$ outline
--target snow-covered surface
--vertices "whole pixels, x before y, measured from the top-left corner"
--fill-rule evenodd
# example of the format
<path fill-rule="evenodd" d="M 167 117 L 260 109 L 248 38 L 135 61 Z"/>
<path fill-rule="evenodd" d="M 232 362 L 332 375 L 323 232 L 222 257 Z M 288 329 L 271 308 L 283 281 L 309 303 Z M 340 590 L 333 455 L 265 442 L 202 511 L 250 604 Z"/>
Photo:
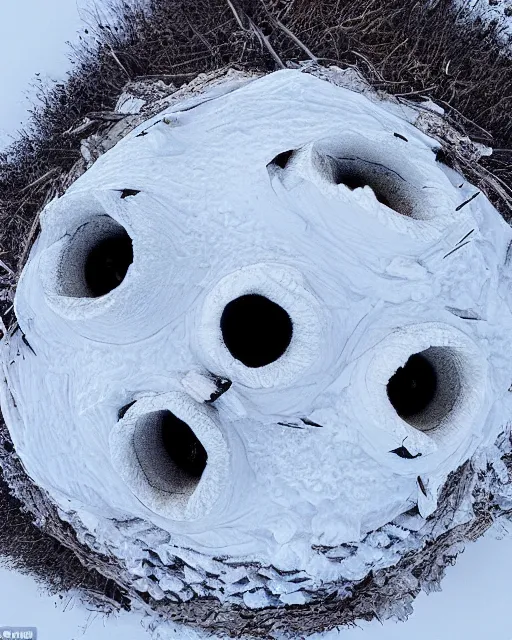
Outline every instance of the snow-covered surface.
<path fill-rule="evenodd" d="M 1 346 L 6 384 L 1 385 L 2 407 L 19 455 L 32 478 L 51 495 L 86 543 L 119 556 L 155 598 L 171 593 L 184 600 L 203 590 L 229 600 L 230 586 L 246 577 L 245 567 L 227 567 L 218 557 L 270 565 L 261 589 L 249 580 L 243 602 L 248 606 L 301 602 L 320 585 L 342 578 L 361 579 L 371 569 L 395 564 L 398 555 L 390 540 L 408 538 L 408 528 L 395 525 L 358 545 L 366 533 L 385 525 L 416 504 L 424 517 L 435 509 L 438 490 L 448 475 L 481 446 L 492 444 L 510 416 L 508 357 L 512 324 L 507 259 L 512 232 L 482 194 L 462 207 L 476 189 L 434 159 L 438 144 L 408 123 L 417 116 L 411 109 L 383 104 L 298 71 L 288 70 L 176 105 L 133 131 L 43 212 L 41 234 L 21 279 L 15 309 L 30 349 L 19 333 Z M 203 444 L 222 467 L 229 456 L 227 480 L 221 467 L 203 475 L 196 490 L 213 498 L 195 521 L 169 516 L 151 484 L 136 469 L 129 438 L 115 439 L 152 405 L 179 413 L 185 405 L 189 424 L 210 433 Z M 217 319 L 225 303 L 245 293 L 261 293 L 287 309 L 295 324 L 291 346 L 281 359 L 261 369 L 248 369 L 227 355 Z M 451 395 L 435 397 L 430 431 L 397 418 L 386 397 L 388 377 L 414 353 L 430 350 Z M 85 246 L 110 226 L 123 226 L 133 241 L 134 261 L 121 285 L 103 298 L 86 297 L 79 275 Z M 335 158 L 361 166 L 388 192 L 400 214 L 378 201 L 371 187 L 351 189 L 334 181 Z M 232 387 L 210 408 L 188 399 L 183 382 L 209 372 L 233 380 Z M 143 563 L 148 548 L 162 560 L 157 586 L 146 576 Z M 177 555 L 187 563 L 184 582 L 165 569 Z M 298 150 L 283 169 L 271 160 L 287 150 Z M 416 459 L 403 459 L 391 452 L 405 444 Z M 285 571 L 298 571 L 302 579 L 291 582 L 281 577 Z M 120 423 L 119 408 L 138 400 Z M 328 558 L 318 547 L 334 547 Z M 122 198 L 125 188 L 140 193 Z M 339 545 L 354 543 L 350 554 Z"/>
<path fill-rule="evenodd" d="M 496 21 L 500 26 L 502 38 L 510 44 L 512 40 L 512 0 L 455 0 L 462 7 L 468 7 L 483 20 L 488 23 Z"/>

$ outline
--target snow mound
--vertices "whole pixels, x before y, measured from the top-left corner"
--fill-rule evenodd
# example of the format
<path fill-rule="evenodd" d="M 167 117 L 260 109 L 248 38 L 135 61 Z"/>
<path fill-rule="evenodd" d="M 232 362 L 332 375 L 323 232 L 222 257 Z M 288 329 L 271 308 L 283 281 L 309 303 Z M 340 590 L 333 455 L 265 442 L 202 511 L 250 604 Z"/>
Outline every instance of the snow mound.
<path fill-rule="evenodd" d="M 205 596 L 251 608 L 305 603 L 398 562 L 401 557 L 422 545 L 422 532 L 448 477 L 504 432 L 510 413 L 508 360 L 512 331 L 510 274 L 507 258 L 512 232 L 486 198 L 457 173 L 436 160 L 439 143 L 414 126 L 419 117 L 415 109 L 343 88 L 338 70 L 323 79 L 295 70 L 283 70 L 261 78 L 218 82 L 203 94 L 161 103 L 162 111 L 139 125 L 99 159 L 41 214 L 42 231 L 20 279 L 15 306 L 22 332 L 2 341 L 2 408 L 17 451 L 32 479 L 48 493 L 85 544 L 115 557 L 134 577 L 133 587 L 159 601 L 184 602 Z M 142 110 L 125 96 L 118 108 Z M 457 505 L 466 517 L 472 507 Z"/>

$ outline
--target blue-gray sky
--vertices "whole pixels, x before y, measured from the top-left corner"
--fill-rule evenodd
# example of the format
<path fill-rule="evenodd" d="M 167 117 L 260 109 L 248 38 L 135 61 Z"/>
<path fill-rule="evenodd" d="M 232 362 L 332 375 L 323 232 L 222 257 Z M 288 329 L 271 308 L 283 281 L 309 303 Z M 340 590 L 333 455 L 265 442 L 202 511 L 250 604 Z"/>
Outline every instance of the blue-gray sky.
<path fill-rule="evenodd" d="M 30 95 L 34 93 L 30 88 L 30 84 L 35 80 L 37 72 L 43 80 L 61 80 L 69 67 L 67 40 L 75 41 L 77 32 L 81 25 L 78 7 L 75 0 L 0 0 L 0 144 L 5 144 L 27 118 L 27 111 L 31 105 Z"/>

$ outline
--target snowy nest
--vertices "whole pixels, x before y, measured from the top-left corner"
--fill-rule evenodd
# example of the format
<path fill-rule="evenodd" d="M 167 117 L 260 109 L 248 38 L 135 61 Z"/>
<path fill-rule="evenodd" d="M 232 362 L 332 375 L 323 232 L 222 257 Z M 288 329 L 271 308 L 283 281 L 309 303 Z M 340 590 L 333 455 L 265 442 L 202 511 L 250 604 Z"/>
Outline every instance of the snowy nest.
<path fill-rule="evenodd" d="M 419 590 L 433 590 L 463 547 L 512 514 L 508 348 L 512 325 L 508 274 L 512 233 L 485 196 L 511 201 L 499 181 L 477 162 L 491 151 L 451 125 L 434 102 L 391 98 L 372 89 L 358 73 L 309 63 L 267 76 L 230 69 L 202 75 L 179 89 L 157 81 L 129 83 L 113 112 L 86 119 L 68 134 L 82 136 L 81 158 L 66 176 L 53 177 L 67 193 L 42 212 L 42 232 L 32 249 L 17 290 L 17 322 L 2 341 L 2 410 L 10 432 L 1 462 L 7 482 L 40 525 L 161 621 L 171 620 L 230 635 L 307 634 L 365 619 L 407 616 Z M 217 335 L 229 302 L 252 294 L 284 307 L 293 319 L 293 337 L 282 357 L 262 366 L 242 362 L 258 354 L 237 354 Z M 191 474 L 169 466 L 155 435 L 168 413 L 194 432 L 209 460 Z M 421 412 L 392 404 L 390 382 L 415 353 L 427 371 L 435 371 L 437 389 Z M 107 291 L 97 292 L 95 274 L 83 278 L 89 245 L 122 240 L 127 229 L 132 245 L 128 265 Z M 268 202 L 263 177 L 276 201 L 269 213 L 272 236 L 239 213 L 248 202 Z M 162 277 L 166 234 L 181 248 L 188 242 L 193 250 L 180 254 L 181 269 Z M 197 216 L 195 238 L 182 222 L 167 228 L 166 215 L 187 201 L 186 216 Z M 223 215 L 234 240 L 207 222 L 212 210 Z M 357 209 L 357 221 L 344 221 L 338 236 L 329 221 Z M 186 320 L 191 349 L 176 323 L 194 304 L 197 310 Z M 342 112 L 347 131 L 333 136 L 335 111 Z M 266 144 L 246 134 L 256 123 L 265 128 Z M 247 123 L 230 137 L 233 113 Z M 259 164 L 264 170 L 240 177 L 236 170 Z M 174 332 L 161 343 L 152 338 L 168 325 Z M 231 176 L 219 193 L 214 182 L 221 174 Z M 340 280 L 329 270 L 339 251 Z M 166 363 L 177 376 L 173 385 L 164 377 Z M 175 162 L 191 149 L 183 170 Z M 52 403 L 35 404 L 34 397 L 52 397 Z M 147 307 L 168 311 L 148 318 Z M 215 260 L 203 246 L 208 242 L 215 247 Z M 234 147 L 225 155 L 218 140 Z M 274 507 L 260 507 L 270 494 Z M 315 225 L 324 231 L 311 241 Z M 347 343 L 339 354 L 332 345 Z M 239 497 L 251 494 L 251 506 Z"/>

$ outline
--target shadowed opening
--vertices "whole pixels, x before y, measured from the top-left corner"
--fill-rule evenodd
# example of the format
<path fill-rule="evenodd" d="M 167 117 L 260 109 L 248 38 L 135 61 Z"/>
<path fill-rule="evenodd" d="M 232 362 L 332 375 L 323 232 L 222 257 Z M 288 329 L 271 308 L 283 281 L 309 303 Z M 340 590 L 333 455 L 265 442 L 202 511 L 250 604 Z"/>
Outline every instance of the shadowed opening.
<path fill-rule="evenodd" d="M 371 187 L 378 201 L 387 206 L 393 208 L 388 199 L 379 189 L 376 185 L 372 185 L 371 181 L 356 172 L 349 172 L 343 173 L 341 170 L 336 176 L 336 184 L 343 184 L 351 190 L 367 186 Z"/>
<path fill-rule="evenodd" d="M 293 326 L 291 318 L 284 309 L 264 296 L 256 294 L 247 294 L 236 299 L 227 304 L 222 314 L 220 324 L 225 345 L 233 357 L 240 361 L 246 366 L 252 368 L 263 367 L 279 359 L 286 351 L 291 341 L 293 333 Z"/>
<path fill-rule="evenodd" d="M 107 215 L 98 215 L 83 224 L 73 233 L 61 255 L 58 267 L 58 275 L 57 290 L 60 295 L 78 298 L 97 298 L 107 294 L 119 286 L 124 279 L 133 260 L 133 251 L 132 240 L 123 226 Z"/>
<path fill-rule="evenodd" d="M 399 367 L 388 383 L 387 390 L 388 398 L 400 417 L 405 419 L 423 411 L 434 398 L 437 386 L 437 375 L 433 365 L 420 353 L 411 356 L 403 367 Z"/>
<path fill-rule="evenodd" d="M 200 478 L 206 466 L 208 457 L 205 449 L 190 427 L 171 412 L 165 410 L 161 419 L 161 427 L 162 443 L 165 450 L 173 462 L 181 471 L 194 478 Z"/>
<path fill-rule="evenodd" d="M 398 172 L 378 162 L 358 157 L 335 157 L 328 155 L 319 158 L 318 165 L 321 172 L 329 179 L 336 184 L 343 184 L 351 190 L 367 187 L 371 188 L 377 200 L 396 212 L 406 216 L 413 216 L 414 208 L 406 181 Z"/>
<path fill-rule="evenodd" d="M 168 410 L 162 410 L 148 414 L 138 419 L 134 435 L 134 447 L 140 465 L 149 483 L 156 488 L 171 493 L 186 495 L 191 495 L 197 486 L 207 465 L 208 456 L 204 447 L 190 426 Z"/>
<path fill-rule="evenodd" d="M 387 394 L 390 402 L 399 416 L 413 427 L 421 431 L 429 431 L 435 429 L 443 424 L 449 424 L 445 421 L 456 406 L 460 406 L 462 395 L 463 381 L 465 373 L 465 362 L 463 354 L 456 348 L 435 346 L 410 356 L 406 363 L 396 371 L 387 384 Z"/>
<path fill-rule="evenodd" d="M 131 239 L 124 230 L 114 236 L 105 238 L 92 247 L 87 256 L 84 267 L 84 277 L 92 298 L 105 295 L 120 285 L 124 279 L 130 265 L 133 261 L 133 249 Z"/>
<path fill-rule="evenodd" d="M 282 152 L 275 157 L 271 164 L 274 164 L 278 166 L 282 169 L 284 169 L 288 163 L 292 156 L 294 152 L 294 150 L 290 150 Z"/>

